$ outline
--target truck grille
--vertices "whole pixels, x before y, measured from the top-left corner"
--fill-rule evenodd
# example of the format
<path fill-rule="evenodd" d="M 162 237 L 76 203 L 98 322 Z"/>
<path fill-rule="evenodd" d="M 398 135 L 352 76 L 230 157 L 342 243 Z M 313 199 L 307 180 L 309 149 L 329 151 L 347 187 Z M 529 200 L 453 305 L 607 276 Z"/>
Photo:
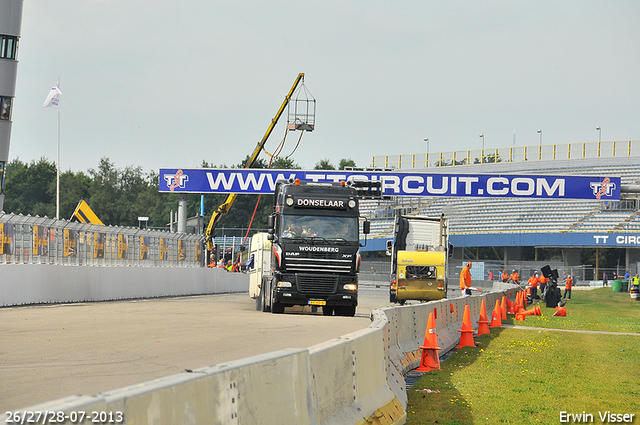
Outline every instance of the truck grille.
<path fill-rule="evenodd" d="M 299 274 L 297 277 L 297 284 L 299 292 L 304 293 L 309 293 L 321 295 L 335 294 L 338 282 L 338 276 L 324 276 Z"/>
<path fill-rule="evenodd" d="M 309 273 L 315 272 L 324 273 L 348 273 L 352 271 L 353 258 L 343 258 L 343 254 L 339 253 L 300 253 L 299 255 L 293 256 L 285 255 L 286 271 Z"/>

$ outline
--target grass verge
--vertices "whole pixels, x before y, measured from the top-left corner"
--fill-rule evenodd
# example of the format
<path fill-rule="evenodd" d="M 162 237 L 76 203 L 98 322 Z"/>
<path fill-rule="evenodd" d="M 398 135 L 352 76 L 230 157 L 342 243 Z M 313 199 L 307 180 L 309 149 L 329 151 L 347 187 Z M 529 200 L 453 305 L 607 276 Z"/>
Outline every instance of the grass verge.
<path fill-rule="evenodd" d="M 560 412 L 579 415 L 593 415 L 592 423 L 602 423 L 598 415 L 606 412 L 635 414 L 634 423 L 640 423 L 640 335 L 617 335 L 563 332 L 543 330 L 502 328 L 492 329 L 491 334 L 476 338 L 478 346 L 458 349 L 441 366 L 441 370 L 427 373 L 408 391 L 408 424 L 503 424 L 541 424 L 560 423 Z M 515 322 L 526 326 L 617 332 L 640 332 L 640 302 L 631 302 L 628 294 L 612 293 L 607 288 L 590 291 L 574 291 L 573 298 L 567 305 L 568 317 L 551 317 L 553 310 L 542 307 L 543 316 L 539 318 L 527 317 L 525 322 Z M 505 323 L 514 323 L 512 317 Z"/>

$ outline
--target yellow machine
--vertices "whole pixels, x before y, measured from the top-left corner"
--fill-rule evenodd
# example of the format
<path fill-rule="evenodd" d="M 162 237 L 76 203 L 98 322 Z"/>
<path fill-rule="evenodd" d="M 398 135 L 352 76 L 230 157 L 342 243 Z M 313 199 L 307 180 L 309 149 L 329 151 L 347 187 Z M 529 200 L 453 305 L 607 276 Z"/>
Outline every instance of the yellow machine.
<path fill-rule="evenodd" d="M 447 222 L 443 217 L 439 219 L 435 218 L 402 216 L 396 216 L 394 241 L 387 246 L 391 251 L 392 270 L 390 292 L 390 302 L 403 304 L 408 300 L 428 301 L 443 299 L 446 295 L 446 285 L 448 250 Z"/>
<path fill-rule="evenodd" d="M 262 139 L 257 145 L 249 159 L 244 165 L 245 168 L 252 168 L 270 135 L 299 84 L 304 81 L 304 73 L 300 73 L 294 83 L 272 121 Z M 208 250 L 213 250 L 214 246 L 213 237 L 213 232 L 216 226 L 222 217 L 229 212 L 238 194 L 229 194 L 225 202 L 218 207 L 213 213 L 205 232 Z M 305 125 L 299 122 L 299 117 L 294 120 L 295 125 L 290 125 L 288 129 L 292 130 L 299 129 L 303 131 L 313 131 L 313 125 Z M 304 115 L 304 122 L 314 118 L 310 114 Z M 315 112 L 315 108 L 312 110 Z"/>
<path fill-rule="evenodd" d="M 72 220 L 74 218 L 78 220 L 79 222 L 84 223 L 89 223 L 97 225 L 105 225 L 101 221 L 84 200 L 81 200 L 77 206 L 72 216 Z"/>

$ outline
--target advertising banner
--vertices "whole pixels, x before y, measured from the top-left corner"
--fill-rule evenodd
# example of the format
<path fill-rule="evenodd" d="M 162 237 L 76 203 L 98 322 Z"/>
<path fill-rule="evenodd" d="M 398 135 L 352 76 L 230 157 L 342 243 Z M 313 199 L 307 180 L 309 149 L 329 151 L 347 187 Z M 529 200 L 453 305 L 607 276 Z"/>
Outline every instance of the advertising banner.
<path fill-rule="evenodd" d="M 168 243 L 166 238 L 159 238 L 159 259 L 162 260 L 168 260 Z"/>
<path fill-rule="evenodd" d="M 150 249 L 149 241 L 149 237 L 147 236 L 141 236 L 140 239 L 140 260 L 145 260 L 149 258 L 149 247 Z"/>
<path fill-rule="evenodd" d="M 303 181 L 322 182 L 361 181 L 382 181 L 384 196 L 434 196 L 457 197 L 514 198 L 610 200 L 620 200 L 620 177 L 608 176 L 559 176 L 537 175 L 467 174 L 445 174 L 410 172 L 355 171 L 244 169 L 172 169 L 168 168 L 159 170 L 159 192 L 266 194 L 275 192 L 275 185 L 278 180 L 299 179 Z"/>
<path fill-rule="evenodd" d="M 178 261 L 184 261 L 186 257 L 186 245 L 184 241 L 182 240 L 178 240 Z"/>
<path fill-rule="evenodd" d="M 118 234 L 118 259 L 122 259 L 123 260 L 128 258 L 128 235 L 120 234 Z"/>
<path fill-rule="evenodd" d="M 195 243 L 195 262 L 197 263 L 202 261 L 203 251 L 201 242 L 197 241 Z"/>
<path fill-rule="evenodd" d="M 103 258 L 104 258 L 105 237 L 105 233 L 96 232 L 94 234 L 93 257 L 94 259 Z"/>
<path fill-rule="evenodd" d="M 13 255 L 13 235 L 14 233 L 13 224 L 9 223 L 0 223 L 0 255 Z"/>
<path fill-rule="evenodd" d="M 48 251 L 48 230 L 44 226 L 38 225 L 33 225 L 33 255 L 47 255 Z"/>
<path fill-rule="evenodd" d="M 77 251 L 78 231 L 68 229 L 64 229 L 63 236 L 63 257 L 77 257 Z"/>

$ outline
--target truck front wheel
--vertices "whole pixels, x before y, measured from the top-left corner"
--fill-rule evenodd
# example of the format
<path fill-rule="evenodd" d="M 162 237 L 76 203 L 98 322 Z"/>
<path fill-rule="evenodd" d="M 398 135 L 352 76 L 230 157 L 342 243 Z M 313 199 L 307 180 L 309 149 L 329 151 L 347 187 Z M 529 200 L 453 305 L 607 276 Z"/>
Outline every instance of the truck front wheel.
<path fill-rule="evenodd" d="M 271 312 L 275 314 L 279 314 L 284 313 L 284 307 L 281 303 L 273 302 L 272 301 Z"/>
<path fill-rule="evenodd" d="M 355 316 L 356 308 L 355 304 L 354 306 L 347 306 L 335 307 L 335 309 L 336 315 L 343 316 L 351 317 Z"/>
<path fill-rule="evenodd" d="M 260 308 L 257 308 L 259 312 L 260 311 L 265 312 L 269 312 L 271 307 L 267 301 L 267 294 L 269 294 L 271 290 L 270 282 L 268 278 L 264 278 L 261 283 L 260 293 L 259 297 L 261 301 L 260 304 L 261 304 Z M 256 303 L 257 307 L 258 307 L 258 300 Z"/>
<path fill-rule="evenodd" d="M 275 299 L 276 299 L 275 295 L 272 290 L 271 295 L 271 312 L 275 314 L 280 314 L 284 312 L 284 307 L 280 302 L 276 302 Z"/>

